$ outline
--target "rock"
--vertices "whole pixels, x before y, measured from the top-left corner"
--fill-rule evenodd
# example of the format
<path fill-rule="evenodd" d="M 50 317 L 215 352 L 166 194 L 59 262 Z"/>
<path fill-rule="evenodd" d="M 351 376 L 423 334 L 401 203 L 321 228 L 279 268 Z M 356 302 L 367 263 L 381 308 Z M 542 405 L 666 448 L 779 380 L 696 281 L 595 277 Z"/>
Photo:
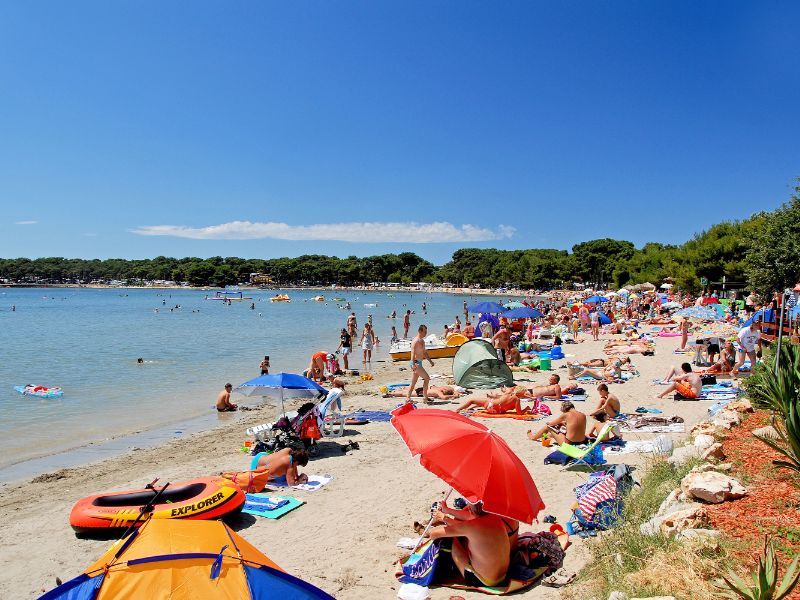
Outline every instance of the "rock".
<path fill-rule="evenodd" d="M 645 598 L 638 597 L 634 598 L 630 598 L 630 600 L 675 600 L 677 599 L 673 596 L 659 596 L 655 597 L 651 597 Z"/>
<path fill-rule="evenodd" d="M 701 450 L 694 446 L 683 446 L 675 449 L 671 457 L 667 459 L 668 463 L 674 466 L 682 464 L 701 455 Z"/>
<path fill-rule="evenodd" d="M 680 488 L 675 488 L 665 499 L 660 506 L 655 516 L 663 516 L 681 508 L 683 508 L 679 499 L 682 492 Z"/>
<path fill-rule="evenodd" d="M 726 429 L 731 429 L 732 427 L 740 424 L 742 420 L 738 412 L 722 410 L 717 414 L 712 422 L 717 426 Z"/>
<path fill-rule="evenodd" d="M 735 411 L 741 413 L 751 413 L 755 411 L 749 399 L 742 399 L 731 403 L 726 406 L 723 410 L 731 411 Z"/>
<path fill-rule="evenodd" d="M 716 427 L 709 421 L 701 421 L 691 428 L 690 433 L 695 436 L 700 435 L 713 435 L 716 429 Z"/>
<path fill-rule="evenodd" d="M 715 443 L 709 447 L 703 452 L 702 456 L 703 460 L 725 460 L 725 455 L 723 449 L 722 443 Z"/>
<path fill-rule="evenodd" d="M 752 432 L 753 436 L 764 437 L 775 440 L 779 439 L 779 435 L 776 429 L 772 426 L 766 426 L 761 428 L 755 429 Z"/>
<path fill-rule="evenodd" d="M 680 540 L 697 539 L 714 539 L 722 537 L 720 531 L 711 529 L 698 528 L 696 529 L 686 529 L 680 532 L 676 535 L 676 539 Z"/>
<path fill-rule="evenodd" d="M 628 600 L 628 596 L 626 593 L 618 591 L 612 591 L 609 596 L 607 600 Z"/>
<path fill-rule="evenodd" d="M 703 450 L 712 446 L 716 441 L 714 437 L 710 435 L 706 434 L 700 434 L 695 437 L 694 442 L 694 446 Z"/>
<path fill-rule="evenodd" d="M 688 498 L 693 498 L 714 504 L 741 498 L 747 494 L 747 490 L 741 483 L 727 475 L 713 471 L 706 472 L 691 472 L 681 482 L 681 488 Z"/>
<path fill-rule="evenodd" d="M 708 516 L 704 508 L 696 506 L 676 511 L 664 517 L 660 525 L 660 530 L 662 534 L 669 536 L 683 531 L 689 529 L 700 529 L 708 527 L 710 523 Z"/>

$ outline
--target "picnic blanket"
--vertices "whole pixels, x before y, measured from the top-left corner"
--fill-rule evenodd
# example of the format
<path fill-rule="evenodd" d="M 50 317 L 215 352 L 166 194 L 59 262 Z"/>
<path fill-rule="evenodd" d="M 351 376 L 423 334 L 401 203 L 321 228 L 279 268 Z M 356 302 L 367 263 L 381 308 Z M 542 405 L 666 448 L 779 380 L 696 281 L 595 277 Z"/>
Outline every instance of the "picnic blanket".
<path fill-rule="evenodd" d="M 280 477 L 270 480 L 267 486 L 268 488 L 281 489 L 285 489 L 291 487 L 292 489 L 311 492 L 319 490 L 335 478 L 329 475 L 308 475 L 308 479 L 307 483 L 300 484 L 293 486 L 289 486 L 285 476 Z"/>
<path fill-rule="evenodd" d="M 255 494 L 246 494 L 246 500 L 242 512 L 275 520 L 303 505 L 305 502 L 294 498 L 286 496 L 281 496 L 259 493 Z"/>

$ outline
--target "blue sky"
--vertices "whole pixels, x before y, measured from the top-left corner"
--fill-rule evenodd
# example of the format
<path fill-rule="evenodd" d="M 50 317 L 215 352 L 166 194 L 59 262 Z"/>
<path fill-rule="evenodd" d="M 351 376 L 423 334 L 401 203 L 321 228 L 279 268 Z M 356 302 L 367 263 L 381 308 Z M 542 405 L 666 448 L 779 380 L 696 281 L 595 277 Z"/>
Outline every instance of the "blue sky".
<path fill-rule="evenodd" d="M 0 2 L 0 231 L 0 256 L 153 257 L 158 255 L 271 257 L 315 253 L 361 255 L 412 250 L 440 265 L 459 247 L 562 248 L 596 237 L 680 243 L 714 222 L 776 207 L 788 199 L 800 168 L 800 46 L 795 42 L 800 6 L 797 2 L 461 2 L 26 2 Z"/>

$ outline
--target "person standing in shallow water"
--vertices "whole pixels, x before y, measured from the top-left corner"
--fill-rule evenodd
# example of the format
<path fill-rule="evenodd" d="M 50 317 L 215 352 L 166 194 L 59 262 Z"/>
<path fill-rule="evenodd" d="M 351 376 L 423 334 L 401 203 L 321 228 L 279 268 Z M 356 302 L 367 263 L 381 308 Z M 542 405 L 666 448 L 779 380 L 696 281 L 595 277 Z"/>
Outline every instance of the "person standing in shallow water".
<path fill-rule="evenodd" d="M 419 326 L 418 333 L 416 337 L 412 340 L 411 349 L 410 366 L 412 370 L 412 379 L 406 396 L 407 402 L 411 403 L 411 395 L 415 390 L 415 385 L 420 377 L 423 381 L 422 393 L 423 401 L 430 405 L 431 401 L 428 397 L 428 390 L 430 379 L 429 375 L 422 365 L 423 358 L 430 362 L 430 366 L 434 366 L 433 362 L 430 358 L 426 349 L 424 339 L 427 334 L 427 328 L 424 324 Z"/>
<path fill-rule="evenodd" d="M 404 316 L 403 320 L 404 334 L 404 339 L 408 339 L 408 333 L 410 326 L 410 317 L 411 311 L 409 308 Z"/>

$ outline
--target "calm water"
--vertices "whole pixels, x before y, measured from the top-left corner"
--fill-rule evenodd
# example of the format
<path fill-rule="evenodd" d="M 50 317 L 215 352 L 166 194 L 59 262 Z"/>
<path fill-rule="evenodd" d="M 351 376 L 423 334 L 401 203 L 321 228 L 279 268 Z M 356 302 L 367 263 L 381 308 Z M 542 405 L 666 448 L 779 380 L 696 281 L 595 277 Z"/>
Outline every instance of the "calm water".
<path fill-rule="evenodd" d="M 82 446 L 123 434 L 181 423 L 200 415 L 218 418 L 212 408 L 217 393 L 228 380 L 236 385 L 258 375 L 261 357 L 270 355 L 272 372 L 299 372 L 307 366 L 311 352 L 334 349 L 349 312 L 338 308 L 336 302 L 318 303 L 309 300 L 320 292 L 287 291 L 293 302 L 269 302 L 275 291 L 245 292 L 254 298 L 255 310 L 250 310 L 250 301 L 235 302 L 230 306 L 204 298 L 214 293 L 196 290 L 110 289 L 0 289 L 0 480 L 5 467 L 31 458 Z M 402 336 L 402 315 L 408 307 L 418 313 L 412 316 L 412 331 L 424 321 L 432 333 L 440 333 L 444 323 L 461 314 L 464 297 L 441 294 L 372 293 L 328 291 L 325 296 L 347 297 L 356 313 L 360 330 L 369 312 L 373 315 L 376 332 L 382 342 L 372 361 L 387 359 L 391 323 L 396 323 Z M 63 387 L 66 395 L 55 400 L 18 395 L 13 386 L 29 384 Z M 395 322 L 385 317 L 394 309 L 399 315 Z M 421 302 L 428 303 L 428 315 L 421 314 Z M 350 365 L 360 369 L 360 353 Z M 144 357 L 146 364 L 137 364 L 137 357 Z"/>

